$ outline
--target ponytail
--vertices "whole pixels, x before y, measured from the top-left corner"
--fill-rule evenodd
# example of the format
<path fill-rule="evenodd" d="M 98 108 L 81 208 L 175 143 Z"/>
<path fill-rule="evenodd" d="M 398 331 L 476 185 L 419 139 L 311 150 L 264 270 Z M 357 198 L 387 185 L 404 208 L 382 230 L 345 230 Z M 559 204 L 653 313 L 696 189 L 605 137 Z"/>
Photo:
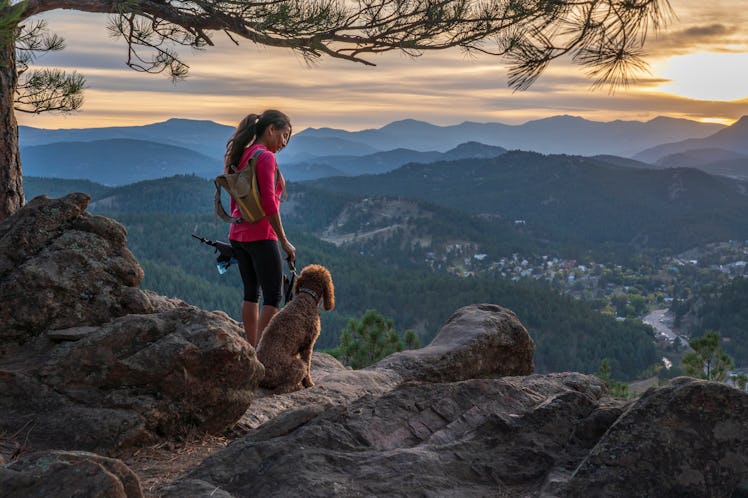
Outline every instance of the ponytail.
<path fill-rule="evenodd" d="M 240 122 L 231 138 L 227 141 L 226 152 L 224 158 L 224 172 L 229 172 L 232 168 L 236 169 L 245 149 L 253 143 L 259 137 L 263 135 L 268 126 L 272 125 L 281 130 L 286 126 L 291 127 L 290 120 L 284 113 L 276 110 L 266 110 L 261 115 L 253 114 L 249 114 Z"/>

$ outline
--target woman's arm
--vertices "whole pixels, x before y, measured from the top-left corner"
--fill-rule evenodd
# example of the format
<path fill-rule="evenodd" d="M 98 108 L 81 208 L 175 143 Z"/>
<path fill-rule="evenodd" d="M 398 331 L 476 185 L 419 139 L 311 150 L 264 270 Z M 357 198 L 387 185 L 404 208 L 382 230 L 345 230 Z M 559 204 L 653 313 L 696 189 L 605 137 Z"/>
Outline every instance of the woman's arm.
<path fill-rule="evenodd" d="M 288 255 L 288 260 L 292 262 L 295 261 L 295 247 L 287 240 L 281 221 L 280 213 L 276 211 L 276 213 L 267 217 L 268 221 L 278 237 L 278 239 L 284 252 Z"/>

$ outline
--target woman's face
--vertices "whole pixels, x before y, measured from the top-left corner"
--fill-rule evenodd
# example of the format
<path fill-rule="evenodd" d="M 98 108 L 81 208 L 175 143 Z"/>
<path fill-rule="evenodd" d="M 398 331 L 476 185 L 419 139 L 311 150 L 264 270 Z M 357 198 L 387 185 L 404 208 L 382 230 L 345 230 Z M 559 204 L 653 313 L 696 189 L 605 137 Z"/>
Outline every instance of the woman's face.
<path fill-rule="evenodd" d="M 279 151 L 285 147 L 290 137 L 291 131 L 290 125 L 287 125 L 283 128 L 277 128 L 272 124 L 267 127 L 265 144 L 268 148 L 270 150 L 275 153 Z"/>

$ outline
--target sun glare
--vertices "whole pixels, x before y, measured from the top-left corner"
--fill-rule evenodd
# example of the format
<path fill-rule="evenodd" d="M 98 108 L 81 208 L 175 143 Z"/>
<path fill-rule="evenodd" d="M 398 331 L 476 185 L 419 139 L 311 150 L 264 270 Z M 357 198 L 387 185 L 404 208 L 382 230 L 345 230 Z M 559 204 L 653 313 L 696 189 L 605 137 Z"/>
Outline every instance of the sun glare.
<path fill-rule="evenodd" d="M 720 53 L 696 53 L 671 58 L 664 66 L 660 75 L 670 81 L 662 86 L 659 90 L 692 99 L 714 101 L 734 101 L 748 98 L 748 87 L 745 82 L 748 78 L 748 54 Z"/>

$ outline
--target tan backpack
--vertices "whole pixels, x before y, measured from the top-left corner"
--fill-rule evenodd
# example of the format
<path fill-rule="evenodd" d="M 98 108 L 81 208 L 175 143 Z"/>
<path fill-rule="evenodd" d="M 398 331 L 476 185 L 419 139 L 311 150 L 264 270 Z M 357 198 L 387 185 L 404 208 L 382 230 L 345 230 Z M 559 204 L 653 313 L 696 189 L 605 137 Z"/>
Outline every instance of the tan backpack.
<path fill-rule="evenodd" d="M 223 174 L 216 177 L 214 181 L 216 188 L 214 203 L 215 213 L 227 223 L 239 223 L 243 221 L 254 223 L 265 217 L 265 213 L 261 203 L 261 198 L 256 173 L 256 164 L 259 157 L 266 150 L 258 149 L 250 158 L 246 166 L 240 171 Z M 240 218 L 231 217 L 225 210 L 221 201 L 221 188 L 227 191 L 237 204 L 241 214 Z M 278 184 L 280 173 L 276 168 L 276 185 Z"/>

